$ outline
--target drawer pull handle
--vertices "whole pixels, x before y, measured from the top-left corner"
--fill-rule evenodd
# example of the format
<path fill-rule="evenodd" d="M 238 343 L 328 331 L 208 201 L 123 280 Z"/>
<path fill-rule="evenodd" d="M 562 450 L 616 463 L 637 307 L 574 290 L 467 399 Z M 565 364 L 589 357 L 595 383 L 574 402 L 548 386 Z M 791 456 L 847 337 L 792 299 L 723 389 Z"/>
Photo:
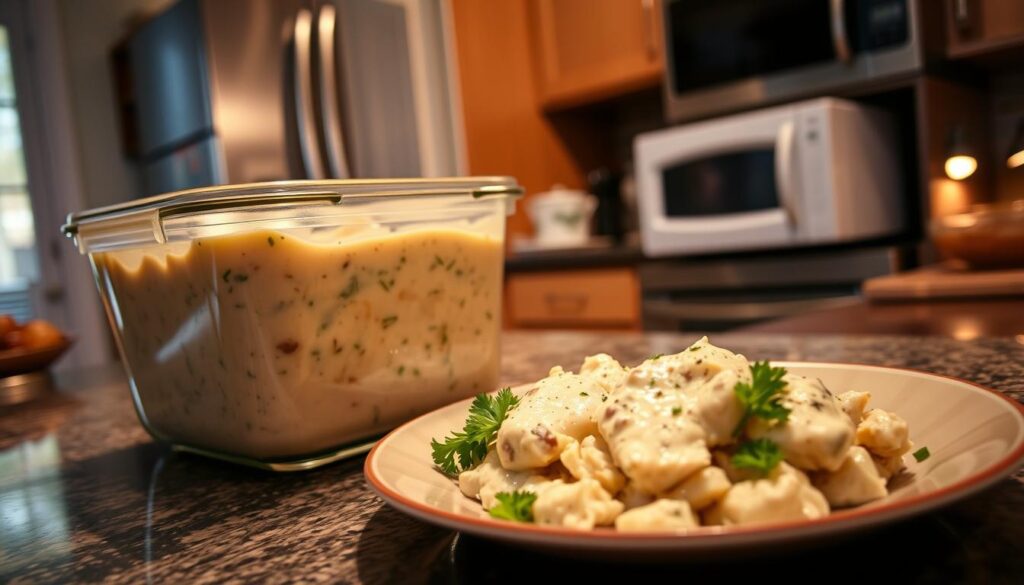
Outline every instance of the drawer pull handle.
<path fill-rule="evenodd" d="M 586 295 L 582 294 L 560 293 L 548 293 L 544 296 L 549 312 L 555 316 L 577 316 L 583 314 L 586 308 L 588 299 Z"/>

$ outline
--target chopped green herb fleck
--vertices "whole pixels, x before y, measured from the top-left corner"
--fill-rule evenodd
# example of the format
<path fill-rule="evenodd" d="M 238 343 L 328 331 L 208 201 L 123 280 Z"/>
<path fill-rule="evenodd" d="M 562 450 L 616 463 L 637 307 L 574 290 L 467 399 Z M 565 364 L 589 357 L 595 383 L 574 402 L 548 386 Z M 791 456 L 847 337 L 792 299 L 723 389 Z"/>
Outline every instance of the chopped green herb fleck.
<path fill-rule="evenodd" d="M 510 492 L 500 492 L 494 495 L 498 503 L 487 511 L 494 518 L 517 522 L 521 522 L 528 523 L 533 522 L 533 512 L 532 507 L 538 496 L 530 491 L 516 491 Z"/>
<path fill-rule="evenodd" d="M 230 269 L 226 269 L 222 275 L 222 278 L 226 284 L 227 283 L 229 282 L 229 278 L 231 274 L 232 270 Z"/>
<path fill-rule="evenodd" d="M 742 417 L 733 431 L 733 436 L 739 436 L 742 432 L 750 418 L 757 417 L 765 421 L 776 421 L 781 424 L 787 421 L 790 413 L 790 409 L 781 404 L 782 392 L 786 385 L 782 378 L 788 372 L 783 368 L 774 368 L 766 361 L 759 361 L 750 366 L 752 377 L 751 383 L 738 382 L 734 387 L 734 391 L 744 410 Z"/>
<path fill-rule="evenodd" d="M 379 279 L 378 282 L 381 287 L 382 288 L 387 292 L 389 292 L 391 287 L 390 286 L 387 282 L 382 279 Z"/>
<path fill-rule="evenodd" d="M 587 392 L 583 391 L 582 391 L 578 394 L 581 396 L 583 396 L 585 397 L 590 395 Z"/>
<path fill-rule="evenodd" d="M 246 282 L 249 278 L 247 274 L 242 273 L 238 273 L 233 276 L 233 281 L 237 283 L 242 283 Z"/>
<path fill-rule="evenodd" d="M 405 366 L 403 364 L 396 369 L 396 371 L 399 376 L 403 375 L 405 370 Z"/>
<path fill-rule="evenodd" d="M 682 407 L 680 406 L 674 406 L 672 409 L 672 415 L 675 416 L 679 416 L 682 412 Z"/>
<path fill-rule="evenodd" d="M 698 351 L 702 348 L 699 346 L 692 346 L 694 347 L 690 347 L 688 351 L 692 352 L 697 351 Z"/>
<path fill-rule="evenodd" d="M 381 325 L 383 329 L 387 329 L 391 326 L 397 321 L 398 317 L 394 315 L 390 315 L 385 317 L 381 319 Z"/>
<path fill-rule="evenodd" d="M 736 468 L 751 469 L 764 476 L 771 472 L 783 459 L 783 455 L 777 444 L 768 439 L 758 439 L 742 443 L 736 453 L 732 456 L 731 461 Z"/>
<path fill-rule="evenodd" d="M 354 274 L 350 279 L 348 283 L 343 290 L 339 293 L 339 298 L 348 299 L 354 295 L 359 289 L 359 284 L 358 279 Z"/>
<path fill-rule="evenodd" d="M 653 355 L 648 358 L 649 361 L 656 361 L 665 355 L 663 353 L 659 353 Z"/>
<path fill-rule="evenodd" d="M 930 457 L 930 451 L 926 446 L 919 449 L 913 453 L 913 456 L 917 462 L 922 462 L 926 460 Z"/>

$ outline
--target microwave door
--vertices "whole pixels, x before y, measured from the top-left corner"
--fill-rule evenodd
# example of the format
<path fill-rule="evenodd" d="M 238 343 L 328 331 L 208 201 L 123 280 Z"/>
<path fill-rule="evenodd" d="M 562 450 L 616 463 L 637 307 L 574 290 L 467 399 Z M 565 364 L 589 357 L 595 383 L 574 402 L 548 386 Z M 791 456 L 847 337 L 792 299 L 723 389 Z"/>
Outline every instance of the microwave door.
<path fill-rule="evenodd" d="M 680 94 L 727 84 L 739 80 L 836 61 L 836 38 L 845 38 L 842 0 L 762 0 L 741 2 L 716 0 L 674 0 L 666 5 L 669 80 L 675 93 Z"/>

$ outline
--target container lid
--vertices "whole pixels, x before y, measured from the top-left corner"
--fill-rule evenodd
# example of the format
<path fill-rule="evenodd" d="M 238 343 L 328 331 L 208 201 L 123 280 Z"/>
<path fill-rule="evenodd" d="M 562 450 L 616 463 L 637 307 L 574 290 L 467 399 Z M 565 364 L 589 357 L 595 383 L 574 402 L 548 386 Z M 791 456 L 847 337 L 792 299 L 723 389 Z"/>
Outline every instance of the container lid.
<path fill-rule="evenodd" d="M 82 252 L 109 247 L 102 244 L 106 240 L 117 240 L 117 247 L 128 245 L 160 244 L 167 242 L 166 224 L 174 219 L 211 213 L 263 210 L 276 210 L 293 215 L 305 207 L 343 206 L 415 198 L 449 198 L 473 200 L 488 198 L 514 198 L 522 195 L 523 191 L 513 177 L 490 176 L 457 178 L 333 180 L 314 181 L 301 180 L 219 186 L 179 191 L 69 214 L 61 232 L 77 241 Z M 86 238 L 94 245 L 85 246 Z"/>

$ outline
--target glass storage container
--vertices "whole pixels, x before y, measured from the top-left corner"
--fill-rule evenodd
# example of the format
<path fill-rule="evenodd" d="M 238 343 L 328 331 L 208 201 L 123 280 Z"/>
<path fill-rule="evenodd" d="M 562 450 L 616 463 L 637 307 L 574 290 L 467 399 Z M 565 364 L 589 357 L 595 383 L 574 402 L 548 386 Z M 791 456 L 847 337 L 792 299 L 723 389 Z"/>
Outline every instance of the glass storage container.
<path fill-rule="evenodd" d="M 366 450 L 376 436 L 417 415 L 460 398 L 494 389 L 498 380 L 505 219 L 521 191 L 512 178 L 488 178 L 277 182 L 189 190 L 72 214 L 63 229 L 89 258 L 126 369 L 139 419 L 152 436 L 184 450 L 279 471 L 309 468 Z"/>

